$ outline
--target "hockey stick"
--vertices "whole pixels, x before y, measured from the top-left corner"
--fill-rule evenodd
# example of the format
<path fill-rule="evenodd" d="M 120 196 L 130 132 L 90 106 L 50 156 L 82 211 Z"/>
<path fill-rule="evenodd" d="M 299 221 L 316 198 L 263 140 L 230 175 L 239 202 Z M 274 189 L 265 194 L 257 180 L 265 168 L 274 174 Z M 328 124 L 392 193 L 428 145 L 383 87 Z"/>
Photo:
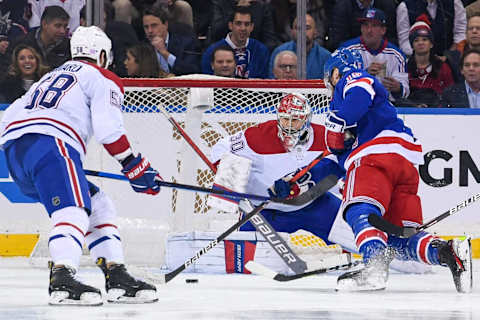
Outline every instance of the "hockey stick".
<path fill-rule="evenodd" d="M 249 261 L 246 265 L 246 268 L 253 273 L 261 275 L 265 277 L 270 278 L 277 281 L 284 282 L 295 280 L 314 275 L 319 274 L 326 273 L 332 271 L 347 269 L 358 265 L 362 263 L 361 261 L 350 262 L 329 267 L 308 271 L 302 273 L 290 275 L 278 273 L 271 269 L 263 265 L 253 261 Z"/>
<path fill-rule="evenodd" d="M 412 236 L 419 232 L 424 230 L 432 226 L 450 216 L 469 206 L 473 203 L 480 199 L 480 193 L 477 193 L 453 207 L 436 217 L 418 227 L 403 227 L 395 225 L 386 220 L 382 217 L 372 214 L 369 215 L 368 220 L 371 225 L 383 231 L 396 236 L 401 237 L 407 238 Z"/>
<path fill-rule="evenodd" d="M 178 267 L 174 270 L 168 273 L 155 277 L 155 280 L 161 283 L 166 283 L 173 279 L 177 275 L 184 270 L 189 266 L 196 262 L 201 256 L 210 250 L 241 226 L 245 223 L 255 215 L 259 213 L 270 202 L 268 201 L 263 202 L 253 210 L 247 214 L 240 220 L 233 225 L 219 236 L 197 252 L 194 256 L 185 261 L 182 265 Z M 328 182 L 324 184 L 321 181 L 323 192 L 327 192 L 331 187 Z M 301 176 L 296 175 L 291 179 L 294 181 L 298 180 Z"/>
<path fill-rule="evenodd" d="M 218 189 L 205 188 L 203 187 L 183 184 L 164 181 L 157 181 L 159 186 L 164 187 L 179 189 L 197 192 L 205 193 L 222 195 L 226 197 L 238 199 L 249 199 L 263 201 L 268 201 L 292 205 L 302 205 L 308 203 L 312 197 L 317 197 L 321 195 L 322 188 L 317 189 L 315 187 L 314 193 L 310 193 L 306 196 L 295 197 L 291 199 L 277 198 L 272 198 L 264 196 Z M 92 170 L 83 170 L 86 175 L 119 180 L 128 181 L 128 179 L 123 175 Z M 335 177 L 333 174 L 323 179 L 331 185 Z"/>
<path fill-rule="evenodd" d="M 270 245 L 284 262 L 297 274 L 305 271 L 308 265 L 300 258 L 295 253 L 286 242 L 275 230 L 265 218 L 261 214 L 253 215 L 252 223 L 257 231 L 259 231 Z M 211 170 L 216 174 L 217 169 L 188 135 L 162 105 L 158 105 L 159 109 L 172 125 L 180 134 Z M 291 205 L 302 205 L 314 200 L 324 193 L 321 185 L 317 184 L 298 197 L 287 199 L 281 199 L 284 201 L 275 201 L 272 199 L 273 202 L 280 202 Z M 315 158 L 310 164 L 294 176 L 301 177 L 306 174 L 309 170 L 329 154 L 326 150 Z M 338 179 L 335 175 L 330 175 L 324 179 L 323 184 L 334 186 Z M 247 201 L 248 205 L 251 202 Z M 250 197 L 249 199 L 254 199 Z"/>
<path fill-rule="evenodd" d="M 187 142 L 197 154 L 214 173 L 216 173 L 216 168 L 206 156 L 189 136 L 170 114 L 166 110 L 163 105 L 158 105 L 157 107 L 172 125 Z"/>

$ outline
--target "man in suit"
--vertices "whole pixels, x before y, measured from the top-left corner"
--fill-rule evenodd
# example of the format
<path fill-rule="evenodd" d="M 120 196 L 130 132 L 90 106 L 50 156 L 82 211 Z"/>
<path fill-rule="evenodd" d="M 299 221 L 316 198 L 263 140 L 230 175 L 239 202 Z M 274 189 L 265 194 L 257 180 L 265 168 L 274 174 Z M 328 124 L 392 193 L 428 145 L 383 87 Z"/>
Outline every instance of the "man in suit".
<path fill-rule="evenodd" d="M 445 89 L 442 95 L 442 106 L 445 107 L 470 108 L 480 108 L 480 50 L 476 49 L 471 49 L 466 51 L 460 61 L 461 72 L 465 79 L 465 80 Z"/>
<path fill-rule="evenodd" d="M 180 75 L 198 73 L 200 64 L 199 63 L 200 54 L 194 33 L 186 31 L 184 27 L 182 32 L 169 30 L 168 13 L 159 6 L 154 6 L 144 11 L 142 17 L 144 30 L 147 38 L 156 51 L 160 66 L 165 72 Z"/>

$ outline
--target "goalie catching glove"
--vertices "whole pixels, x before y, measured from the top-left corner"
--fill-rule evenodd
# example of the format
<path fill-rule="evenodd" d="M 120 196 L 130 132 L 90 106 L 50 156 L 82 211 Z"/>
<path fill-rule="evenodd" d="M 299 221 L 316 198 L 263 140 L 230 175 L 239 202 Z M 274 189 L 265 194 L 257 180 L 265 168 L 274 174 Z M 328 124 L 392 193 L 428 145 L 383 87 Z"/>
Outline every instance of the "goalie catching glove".
<path fill-rule="evenodd" d="M 292 173 L 291 173 L 284 177 L 275 181 L 273 186 L 268 189 L 270 197 L 284 198 L 289 199 L 293 198 L 307 191 L 316 184 L 312 179 L 312 174 L 308 171 L 300 178 L 295 182 L 291 183 L 290 180 L 302 169 L 299 169 Z"/>
<path fill-rule="evenodd" d="M 157 182 L 163 180 L 157 171 L 151 167 L 149 161 L 141 156 L 139 153 L 135 158 L 132 154 L 124 160 L 122 162 L 123 167 L 122 172 L 128 179 L 132 187 L 135 192 L 144 193 L 154 195 L 158 194 L 160 190 L 160 187 Z"/>
<path fill-rule="evenodd" d="M 343 119 L 330 112 L 325 122 L 325 140 L 327 148 L 332 154 L 339 155 L 351 149 L 356 139 L 354 132 L 356 124 L 351 126 L 347 126 L 346 121 Z"/>

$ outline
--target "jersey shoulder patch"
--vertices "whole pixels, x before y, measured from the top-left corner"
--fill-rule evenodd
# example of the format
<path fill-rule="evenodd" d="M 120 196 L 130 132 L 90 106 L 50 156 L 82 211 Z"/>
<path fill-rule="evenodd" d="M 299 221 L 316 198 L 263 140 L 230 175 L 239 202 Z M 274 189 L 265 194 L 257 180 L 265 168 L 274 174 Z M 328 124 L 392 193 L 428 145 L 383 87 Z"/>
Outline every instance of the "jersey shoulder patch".
<path fill-rule="evenodd" d="M 282 144 L 278 135 L 277 120 L 271 120 L 266 122 L 258 124 L 255 126 L 248 128 L 245 132 L 245 138 L 248 145 L 255 153 L 260 154 L 272 154 L 285 153 L 286 151 Z"/>

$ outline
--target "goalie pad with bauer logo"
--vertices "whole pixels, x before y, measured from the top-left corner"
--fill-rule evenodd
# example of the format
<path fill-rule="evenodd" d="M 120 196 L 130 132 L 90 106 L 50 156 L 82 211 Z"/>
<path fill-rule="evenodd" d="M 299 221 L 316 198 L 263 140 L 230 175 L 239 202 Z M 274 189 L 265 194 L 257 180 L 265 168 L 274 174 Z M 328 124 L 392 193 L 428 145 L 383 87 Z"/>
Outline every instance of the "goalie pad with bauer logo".
<path fill-rule="evenodd" d="M 245 193 L 249 178 L 252 162 L 250 159 L 238 156 L 231 153 L 226 153 L 221 158 L 214 180 L 213 189 L 217 189 L 236 192 Z M 207 205 L 212 207 L 229 213 L 233 213 L 237 211 L 239 200 L 220 195 L 212 194 L 208 195 Z"/>

